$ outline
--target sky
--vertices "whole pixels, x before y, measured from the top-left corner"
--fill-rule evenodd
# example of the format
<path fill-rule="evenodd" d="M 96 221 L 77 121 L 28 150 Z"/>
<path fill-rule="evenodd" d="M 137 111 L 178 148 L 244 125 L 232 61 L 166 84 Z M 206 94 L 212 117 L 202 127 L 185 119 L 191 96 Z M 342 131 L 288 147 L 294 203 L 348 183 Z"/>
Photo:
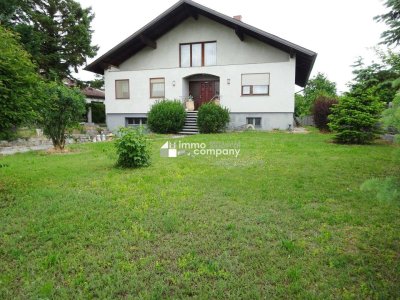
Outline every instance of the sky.
<path fill-rule="evenodd" d="M 197 0 L 196 2 L 229 16 L 242 15 L 242 21 L 270 33 L 318 53 L 317 59 L 312 72 L 311 76 L 321 72 L 327 75 L 328 79 L 337 83 L 338 92 L 347 91 L 347 83 L 352 80 L 352 65 L 359 56 L 364 57 L 366 62 L 370 62 L 375 58 L 374 49 L 381 40 L 379 35 L 386 29 L 385 25 L 374 21 L 373 17 L 387 11 L 382 0 L 266 0 L 248 0 L 242 1 L 228 0 Z M 149 1 L 115 0 L 110 1 L 88 0 L 78 0 L 83 7 L 91 7 L 96 16 L 92 23 L 93 35 L 92 42 L 100 47 L 96 58 L 103 54 L 136 31 L 145 25 L 178 1 L 176 0 L 153 0 Z M 93 73 L 81 70 L 77 76 L 83 80 L 90 80 L 95 77 Z M 95 59 L 88 59 L 88 64 Z"/>

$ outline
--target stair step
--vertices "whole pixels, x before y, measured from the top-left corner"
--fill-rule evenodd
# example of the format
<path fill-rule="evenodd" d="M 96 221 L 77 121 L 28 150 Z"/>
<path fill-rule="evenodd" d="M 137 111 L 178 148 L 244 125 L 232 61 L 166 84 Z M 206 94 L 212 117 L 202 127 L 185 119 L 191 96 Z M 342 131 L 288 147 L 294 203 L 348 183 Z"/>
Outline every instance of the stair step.
<path fill-rule="evenodd" d="M 181 132 L 183 131 L 179 132 L 179 134 L 186 135 L 195 135 L 199 133 L 197 132 Z"/>
<path fill-rule="evenodd" d="M 180 131 L 198 131 L 198 128 L 184 128 Z"/>
<path fill-rule="evenodd" d="M 180 131 L 196 132 L 198 132 L 198 129 L 196 128 L 184 128 Z"/>

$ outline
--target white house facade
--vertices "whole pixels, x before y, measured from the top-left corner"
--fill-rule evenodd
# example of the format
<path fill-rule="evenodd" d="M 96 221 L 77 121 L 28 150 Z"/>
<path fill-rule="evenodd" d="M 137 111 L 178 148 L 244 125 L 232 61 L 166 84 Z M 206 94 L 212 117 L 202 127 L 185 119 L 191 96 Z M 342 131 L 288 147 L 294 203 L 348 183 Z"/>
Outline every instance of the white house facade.
<path fill-rule="evenodd" d="M 293 126 L 294 98 L 295 84 L 305 86 L 316 57 L 315 53 L 252 27 L 240 21 L 218 13 L 189 0 L 182 0 L 126 40 L 86 67 L 87 70 L 104 74 L 105 82 L 105 102 L 108 127 L 113 130 L 119 127 L 146 123 L 147 112 L 158 99 L 176 99 L 183 102 L 190 98 L 194 99 L 196 109 L 204 103 L 218 98 L 221 105 L 229 109 L 231 120 L 229 125 L 230 129 L 238 129 L 249 124 L 260 130 L 287 129 Z"/>

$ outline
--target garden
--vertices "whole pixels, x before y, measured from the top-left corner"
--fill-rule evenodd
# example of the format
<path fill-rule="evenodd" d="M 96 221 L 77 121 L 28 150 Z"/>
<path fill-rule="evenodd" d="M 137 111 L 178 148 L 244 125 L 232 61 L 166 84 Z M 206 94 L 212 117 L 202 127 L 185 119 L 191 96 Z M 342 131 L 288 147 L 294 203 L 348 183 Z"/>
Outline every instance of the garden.
<path fill-rule="evenodd" d="M 339 145 L 332 142 L 333 134 L 320 134 L 314 130 L 308 134 L 250 132 L 200 135 L 184 138 L 185 142 L 205 143 L 218 142 L 235 142 L 241 145 L 239 157 L 181 156 L 174 158 L 160 157 L 160 147 L 167 141 L 173 141 L 169 135 L 146 135 L 151 163 L 148 167 L 129 169 L 115 167 L 117 156 L 113 142 L 72 145 L 68 153 L 58 154 L 35 152 L 0 157 L 0 295 L 1 299 L 32 298 L 255 298 L 396 298 L 400 296 L 399 283 L 400 222 L 399 195 L 391 189 L 400 171 L 400 147 L 380 142 L 369 145 Z"/>

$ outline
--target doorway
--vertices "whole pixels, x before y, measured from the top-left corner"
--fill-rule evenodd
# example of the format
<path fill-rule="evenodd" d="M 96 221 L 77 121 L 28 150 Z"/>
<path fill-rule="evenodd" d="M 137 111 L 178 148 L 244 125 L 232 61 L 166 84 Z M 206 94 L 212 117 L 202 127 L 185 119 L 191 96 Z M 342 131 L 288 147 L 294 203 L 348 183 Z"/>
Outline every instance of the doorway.
<path fill-rule="evenodd" d="M 191 95 L 192 96 L 194 101 L 195 109 L 196 111 L 202 105 L 209 102 L 219 96 L 219 81 L 215 80 L 209 80 L 205 81 L 190 81 L 189 84 L 189 95 Z"/>

